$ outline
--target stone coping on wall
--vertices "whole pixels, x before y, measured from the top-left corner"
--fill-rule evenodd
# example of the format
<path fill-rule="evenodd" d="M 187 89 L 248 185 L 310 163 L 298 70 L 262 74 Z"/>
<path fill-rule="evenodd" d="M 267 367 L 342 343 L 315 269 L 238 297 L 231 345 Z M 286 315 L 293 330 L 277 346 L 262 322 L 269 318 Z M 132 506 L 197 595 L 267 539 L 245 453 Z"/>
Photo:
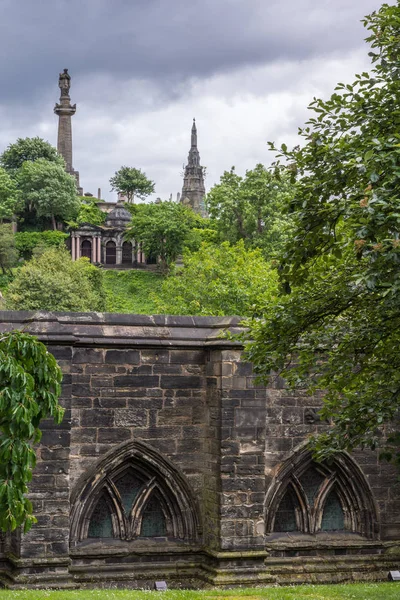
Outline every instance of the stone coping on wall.
<path fill-rule="evenodd" d="M 0 333 L 18 330 L 35 335 L 42 341 L 48 344 L 62 344 L 94 346 L 99 344 L 109 346 L 177 346 L 192 347 L 196 346 L 227 347 L 240 347 L 240 342 L 223 339 L 223 333 L 226 329 L 233 334 L 243 331 L 240 325 L 242 317 L 210 317 L 188 316 L 123 314 L 92 312 L 85 313 L 34 311 L 0 311 Z"/>

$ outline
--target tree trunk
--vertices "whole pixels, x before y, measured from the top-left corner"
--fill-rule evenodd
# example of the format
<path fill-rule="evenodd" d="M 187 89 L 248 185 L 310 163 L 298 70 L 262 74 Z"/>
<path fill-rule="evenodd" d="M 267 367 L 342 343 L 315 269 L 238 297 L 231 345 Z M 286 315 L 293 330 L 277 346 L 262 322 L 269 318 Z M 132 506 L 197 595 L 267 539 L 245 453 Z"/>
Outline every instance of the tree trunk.
<path fill-rule="evenodd" d="M 247 236 L 246 232 L 244 228 L 243 222 L 243 218 L 241 214 L 237 214 L 237 220 L 239 231 L 240 234 L 242 238 L 246 238 Z"/>
<path fill-rule="evenodd" d="M 54 216 L 52 213 L 51 217 L 52 221 L 53 230 L 57 230 L 57 224 Z"/>

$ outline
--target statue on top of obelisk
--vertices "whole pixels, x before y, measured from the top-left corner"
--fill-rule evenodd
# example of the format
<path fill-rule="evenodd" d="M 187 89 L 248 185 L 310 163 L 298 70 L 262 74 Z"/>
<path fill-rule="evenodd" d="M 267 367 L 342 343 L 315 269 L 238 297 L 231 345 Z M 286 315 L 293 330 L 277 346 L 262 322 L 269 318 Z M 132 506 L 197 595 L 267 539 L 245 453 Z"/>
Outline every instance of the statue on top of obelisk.
<path fill-rule="evenodd" d="M 79 173 L 73 169 L 72 154 L 72 130 L 71 117 L 76 113 L 76 104 L 72 105 L 70 100 L 70 96 L 69 92 L 71 84 L 71 77 L 68 72 L 68 69 L 64 69 L 62 73 L 59 74 L 60 102 L 55 105 L 54 112 L 59 118 L 58 133 L 57 150 L 64 158 L 66 165 L 66 171 L 76 178 L 78 190 L 80 188 L 79 181 Z"/>
<path fill-rule="evenodd" d="M 68 69 L 64 69 L 62 74 L 61 72 L 59 75 L 59 82 L 58 84 L 61 91 L 61 94 L 60 101 L 62 97 L 69 97 L 69 91 L 71 83 L 71 77 L 68 72 Z"/>

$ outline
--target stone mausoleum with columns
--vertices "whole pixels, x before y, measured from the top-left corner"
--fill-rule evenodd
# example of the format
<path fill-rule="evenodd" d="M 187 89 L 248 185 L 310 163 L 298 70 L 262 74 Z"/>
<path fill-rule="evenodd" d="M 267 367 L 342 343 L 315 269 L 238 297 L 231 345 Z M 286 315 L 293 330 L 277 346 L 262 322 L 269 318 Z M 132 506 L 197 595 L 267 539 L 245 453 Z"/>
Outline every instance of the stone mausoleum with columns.
<path fill-rule="evenodd" d="M 72 259 L 76 260 L 82 256 L 87 257 L 93 264 L 102 264 L 109 267 L 118 266 L 124 267 L 141 266 L 154 262 L 144 255 L 139 244 L 124 239 L 124 234 L 127 226 L 131 219 L 131 215 L 127 209 L 121 204 L 116 204 L 114 208 L 107 214 L 105 222 L 103 226 L 96 226 L 86 223 L 71 232 L 71 249 Z"/>
<path fill-rule="evenodd" d="M 75 260 L 83 256 L 88 258 L 93 263 L 127 268 L 153 264 L 157 261 L 156 257 L 145 256 L 139 244 L 124 239 L 124 232 L 131 219 L 131 215 L 122 202 L 116 204 L 108 202 L 99 202 L 98 207 L 107 214 L 104 226 L 96 226 L 86 223 L 71 231 L 71 258 Z M 83 191 L 80 185 L 79 172 L 73 168 L 72 117 L 76 111 L 76 104 L 71 104 L 70 93 L 71 77 L 65 68 L 59 76 L 60 100 L 55 106 L 54 111 L 59 118 L 58 129 L 57 147 L 58 151 L 64 158 L 67 172 L 76 178 L 78 191 L 81 195 Z M 194 119 L 191 134 L 191 146 L 189 152 L 187 165 L 185 166 L 182 193 L 179 198 L 181 202 L 203 216 L 206 214 L 204 203 L 205 190 L 204 179 L 204 169 L 200 163 L 200 157 L 197 145 L 197 127 Z"/>

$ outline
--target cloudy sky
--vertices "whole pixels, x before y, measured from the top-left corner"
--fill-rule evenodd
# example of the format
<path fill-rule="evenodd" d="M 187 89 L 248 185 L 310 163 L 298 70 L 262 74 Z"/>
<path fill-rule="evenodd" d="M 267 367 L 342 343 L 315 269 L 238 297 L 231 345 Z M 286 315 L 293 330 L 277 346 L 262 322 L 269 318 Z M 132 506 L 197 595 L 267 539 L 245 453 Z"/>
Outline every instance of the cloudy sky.
<path fill-rule="evenodd" d="M 0 152 L 18 137 L 41 136 L 56 145 L 57 119 L 52 110 L 59 96 L 58 73 L 67 67 L 72 77 L 71 98 L 77 105 L 77 114 L 73 117 L 74 167 L 79 170 L 84 190 L 96 194 L 99 186 L 105 199 L 115 201 L 115 194 L 110 192 L 109 179 L 121 165 L 140 167 L 156 182 L 156 196 L 166 199 L 182 188 L 181 172 L 189 149 L 192 118 L 196 116 L 201 159 L 207 170 L 207 189 L 217 182 L 223 171 L 234 165 L 240 173 L 260 162 L 268 164 L 274 159 L 267 147 L 267 140 L 296 144 L 297 128 L 307 120 L 307 105 L 314 96 L 328 97 L 338 81 L 351 81 L 355 73 L 369 68 L 364 29 L 359 19 L 381 6 L 379 0 L 0 0 Z"/>

